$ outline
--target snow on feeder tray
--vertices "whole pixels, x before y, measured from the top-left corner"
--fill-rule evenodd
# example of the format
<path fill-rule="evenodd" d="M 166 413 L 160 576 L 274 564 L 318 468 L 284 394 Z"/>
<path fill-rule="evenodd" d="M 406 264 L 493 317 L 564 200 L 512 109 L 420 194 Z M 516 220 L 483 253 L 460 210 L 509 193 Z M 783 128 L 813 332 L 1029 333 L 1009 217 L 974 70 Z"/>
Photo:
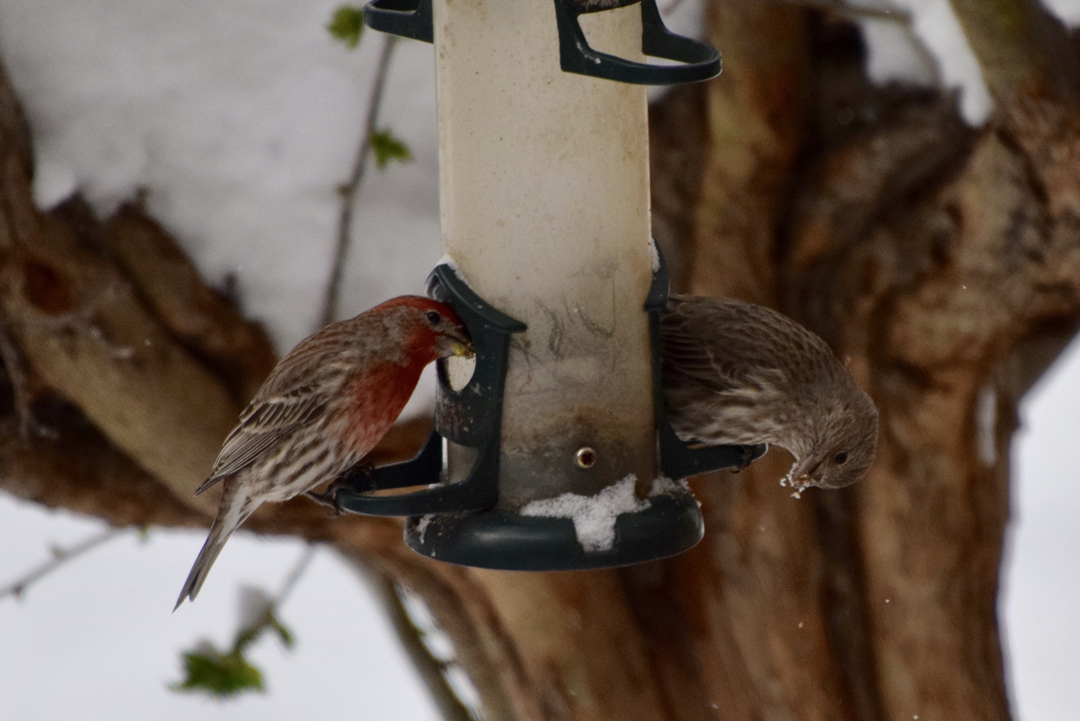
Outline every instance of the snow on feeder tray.
<path fill-rule="evenodd" d="M 343 510 L 369 514 L 409 516 L 404 537 L 412 549 L 443 561 L 498 569 L 535 570 L 600 568 L 640 562 L 680 553 L 699 542 L 704 528 L 698 504 L 678 479 L 709 470 L 745 464 L 764 448 L 689 449 L 677 438 L 664 417 L 660 385 L 659 314 L 668 293 L 667 275 L 650 234 L 647 103 L 643 84 L 707 79 L 719 72 L 719 53 L 694 41 L 673 38 L 661 25 L 654 0 L 643 0 L 640 9 L 624 2 L 559 0 L 424 0 L 419 4 L 381 0 L 364 9 L 371 27 L 434 42 L 438 106 L 440 221 L 443 247 L 451 260 L 436 267 L 429 280 L 429 294 L 452 304 L 469 328 L 477 354 L 471 378 L 458 380 L 454 362 L 440 363 L 434 431 L 423 451 L 412 461 L 357 474 L 337 498 Z M 642 51 L 685 62 L 675 66 L 647 66 Z M 399 495 L 372 495 L 379 491 L 424 486 Z"/>

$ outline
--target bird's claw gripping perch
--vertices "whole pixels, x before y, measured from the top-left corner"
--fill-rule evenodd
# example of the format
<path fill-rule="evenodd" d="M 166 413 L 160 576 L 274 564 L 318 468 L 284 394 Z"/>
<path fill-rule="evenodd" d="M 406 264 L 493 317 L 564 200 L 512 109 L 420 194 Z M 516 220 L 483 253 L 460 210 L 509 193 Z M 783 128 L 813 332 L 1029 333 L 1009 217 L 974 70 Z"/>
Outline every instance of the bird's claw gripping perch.
<path fill-rule="evenodd" d="M 729 471 L 734 474 L 739 473 L 747 468 L 758 458 L 763 455 L 763 451 L 760 451 L 761 445 L 755 445 L 751 446 L 741 446 L 739 465 Z"/>
<path fill-rule="evenodd" d="M 364 462 L 355 466 L 333 480 L 322 493 L 312 490 L 305 493 L 307 497 L 323 505 L 334 509 L 335 517 L 341 515 L 342 509 L 338 494 L 343 490 L 363 491 L 370 489 L 375 479 L 375 466 L 369 462 Z"/>

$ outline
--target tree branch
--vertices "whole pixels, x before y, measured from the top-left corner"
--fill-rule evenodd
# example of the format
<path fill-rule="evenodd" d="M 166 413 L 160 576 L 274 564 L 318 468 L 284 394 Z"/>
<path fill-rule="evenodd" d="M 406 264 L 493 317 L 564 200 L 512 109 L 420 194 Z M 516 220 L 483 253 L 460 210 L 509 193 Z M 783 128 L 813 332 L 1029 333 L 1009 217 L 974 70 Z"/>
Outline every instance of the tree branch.
<path fill-rule="evenodd" d="M 0 600 L 10 594 L 19 600 L 30 585 L 63 565 L 69 561 L 74 560 L 98 546 L 127 533 L 129 529 L 108 528 L 68 548 L 55 548 L 51 559 L 28 572 L 5 587 L 0 587 Z"/>
<path fill-rule="evenodd" d="M 0 181 L 0 199 L 6 212 L 0 214 L 0 234 L 6 241 L 0 249 L 0 306 L 9 332 L 42 385 L 71 401 L 119 447 L 172 488 L 177 495 L 197 508 L 210 509 L 212 499 L 194 499 L 190 494 L 210 467 L 222 440 L 234 424 L 241 407 L 221 380 L 180 347 L 141 305 L 130 286 L 113 265 L 84 245 L 60 218 L 39 215 L 29 194 L 29 179 L 24 173 L 7 173 Z M 12 170 L 10 155 L 0 163 Z"/>
<path fill-rule="evenodd" d="M 142 301 L 178 343 L 217 372 L 228 384 L 238 404 L 246 404 L 275 366 L 277 359 L 273 343 L 260 325 L 244 318 L 232 301 L 204 283 L 197 269 L 171 236 L 136 203 L 125 203 L 101 227 L 102 242 L 121 270 L 133 285 Z M 81 209 L 75 219 L 84 227 L 93 227 L 94 223 L 88 209 Z"/>
<path fill-rule="evenodd" d="M 476 579 L 472 570 L 431 561 L 412 552 L 399 543 L 380 554 L 371 554 L 343 543 L 337 547 L 351 568 L 362 574 L 375 573 L 394 579 L 425 600 L 438 626 L 452 640 L 457 661 L 465 670 L 478 692 L 486 721 L 518 721 L 542 717 L 541 710 L 512 634 L 506 629 L 486 590 Z"/>
<path fill-rule="evenodd" d="M 473 716 L 449 684 L 444 672 L 444 663 L 434 656 L 423 641 L 422 633 L 411 618 L 403 602 L 396 581 L 385 573 L 370 571 L 366 574 L 370 585 L 384 609 L 411 662 L 420 675 L 444 721 L 473 721 Z"/>

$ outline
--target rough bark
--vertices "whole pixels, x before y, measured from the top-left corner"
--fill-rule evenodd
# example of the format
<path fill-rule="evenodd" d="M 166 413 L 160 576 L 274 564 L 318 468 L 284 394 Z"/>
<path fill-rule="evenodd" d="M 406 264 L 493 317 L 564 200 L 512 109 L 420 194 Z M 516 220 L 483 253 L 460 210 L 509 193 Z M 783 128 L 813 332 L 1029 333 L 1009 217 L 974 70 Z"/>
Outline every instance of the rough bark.
<path fill-rule="evenodd" d="M 303 499 L 258 511 L 250 528 L 325 541 L 424 598 L 480 691 L 488 719 L 852 720 L 1005 719 L 1009 716 L 995 606 L 1009 488 L 1009 450 L 1017 402 L 1080 326 L 1080 57 L 1069 35 L 1033 0 L 953 0 L 997 105 L 984 129 L 966 128 L 948 94 L 871 86 L 863 76 L 861 43 L 854 27 L 796 4 L 743 1 L 710 4 L 708 35 L 725 53 L 725 74 L 714 82 L 673 91 L 652 113 L 654 221 L 679 290 L 732 295 L 774 305 L 820 333 L 845 359 L 883 412 L 878 461 L 867 479 L 851 489 L 810 493 L 797 501 L 776 484 L 789 460 L 777 450 L 740 475 L 719 474 L 694 480 L 708 532 L 700 546 L 678 558 L 615 571 L 519 574 L 463 569 L 429 561 L 404 549 L 396 521 L 334 517 Z M 243 403 L 272 365 L 275 354 L 263 334 L 203 283 L 164 230 L 134 204 L 102 223 L 75 200 L 47 214 L 34 209 L 29 193 L 32 165 L 29 132 L 10 87 L 0 75 L 0 349 L 6 374 L 0 394 L 0 488 L 22 497 L 99 516 L 114 524 L 204 525 L 216 500 L 191 497 Z M 425 436 L 424 424 L 398 427 L 380 448 L 376 462 L 407 456 Z"/>

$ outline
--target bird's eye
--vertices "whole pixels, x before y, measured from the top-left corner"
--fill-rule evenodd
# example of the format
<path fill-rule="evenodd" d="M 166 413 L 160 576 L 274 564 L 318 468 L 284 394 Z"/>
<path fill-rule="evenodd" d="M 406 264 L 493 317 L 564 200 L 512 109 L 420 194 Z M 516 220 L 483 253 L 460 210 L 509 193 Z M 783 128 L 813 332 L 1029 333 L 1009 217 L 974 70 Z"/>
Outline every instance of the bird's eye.
<path fill-rule="evenodd" d="M 426 313 L 427 320 L 433 325 L 436 325 L 440 323 L 442 319 L 442 317 L 437 311 L 431 310 Z"/>
<path fill-rule="evenodd" d="M 845 463 L 848 458 L 848 454 L 845 452 L 840 452 L 834 457 L 834 461 L 837 465 L 841 465 Z"/>

